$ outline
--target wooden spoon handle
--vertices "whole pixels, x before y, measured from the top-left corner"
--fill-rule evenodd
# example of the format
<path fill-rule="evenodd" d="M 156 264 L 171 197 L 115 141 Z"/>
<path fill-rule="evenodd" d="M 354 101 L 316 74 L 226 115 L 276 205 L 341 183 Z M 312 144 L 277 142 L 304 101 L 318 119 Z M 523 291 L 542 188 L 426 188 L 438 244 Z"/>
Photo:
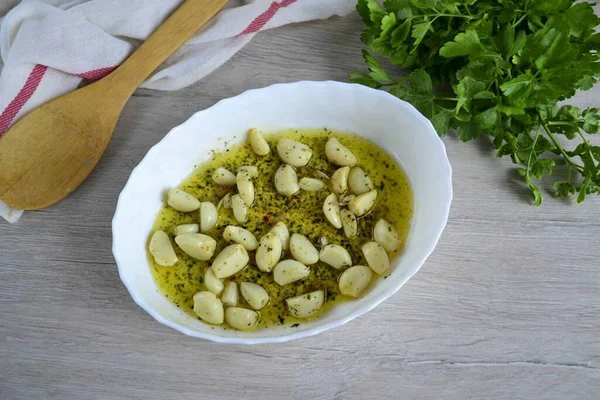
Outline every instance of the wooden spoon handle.
<path fill-rule="evenodd" d="M 226 4 L 229 0 L 186 0 L 167 20 L 163 22 L 139 48 L 118 68 L 104 80 L 111 88 L 123 94 L 127 98 L 170 56 L 189 39 Z"/>

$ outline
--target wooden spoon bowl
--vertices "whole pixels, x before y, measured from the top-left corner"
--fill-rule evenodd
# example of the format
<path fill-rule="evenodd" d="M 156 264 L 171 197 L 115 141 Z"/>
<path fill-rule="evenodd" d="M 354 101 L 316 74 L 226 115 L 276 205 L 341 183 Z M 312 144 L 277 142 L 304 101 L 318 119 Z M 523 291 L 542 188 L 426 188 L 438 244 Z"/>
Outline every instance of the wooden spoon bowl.
<path fill-rule="evenodd" d="M 133 93 L 145 79 L 226 4 L 228 0 L 187 0 L 118 68 L 108 76 L 101 80 L 44 104 L 21 119 L 10 128 L 0 140 L 0 200 L 12 207 L 28 210 L 43 208 L 62 200 L 78 187 L 91 172 L 104 152 L 123 108 Z"/>

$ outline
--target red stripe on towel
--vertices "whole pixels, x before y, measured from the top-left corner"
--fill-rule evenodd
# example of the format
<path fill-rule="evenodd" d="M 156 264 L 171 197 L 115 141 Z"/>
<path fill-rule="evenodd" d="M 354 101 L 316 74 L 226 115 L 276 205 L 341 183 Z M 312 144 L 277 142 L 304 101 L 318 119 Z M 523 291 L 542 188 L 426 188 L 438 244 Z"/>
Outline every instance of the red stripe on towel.
<path fill-rule="evenodd" d="M 284 0 L 280 2 L 272 2 L 267 10 L 254 19 L 240 34 L 241 35 L 253 33 L 257 32 L 277 13 L 279 9 L 284 8 L 296 2 L 298 0 Z"/>
<path fill-rule="evenodd" d="M 113 66 L 111 67 L 107 67 L 96 69 L 86 72 L 79 74 L 77 74 L 77 76 L 90 80 L 99 80 L 103 78 L 109 74 L 117 68 L 119 66 Z"/>
<path fill-rule="evenodd" d="M 43 77 L 48 67 L 38 64 L 33 69 L 22 88 L 14 99 L 7 106 L 0 116 L 0 136 L 2 136 L 7 130 L 16 115 L 17 115 L 24 105 L 31 97 L 34 93 Z"/>

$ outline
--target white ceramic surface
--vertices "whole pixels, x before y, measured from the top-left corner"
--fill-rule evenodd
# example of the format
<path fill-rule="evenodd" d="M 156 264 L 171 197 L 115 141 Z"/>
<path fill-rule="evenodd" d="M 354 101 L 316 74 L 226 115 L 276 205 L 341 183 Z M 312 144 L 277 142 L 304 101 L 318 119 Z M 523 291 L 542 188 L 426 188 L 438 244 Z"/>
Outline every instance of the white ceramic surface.
<path fill-rule="evenodd" d="M 247 344 L 279 342 L 310 336 L 344 324 L 370 310 L 397 291 L 417 271 L 434 248 L 446 223 L 452 198 L 451 171 L 444 145 L 428 120 L 409 104 L 384 92 L 358 85 L 328 81 L 280 84 L 246 92 L 233 98 L 223 100 L 210 108 L 196 113 L 183 124 L 173 129 L 150 150 L 133 172 L 120 195 L 112 225 L 113 233 L 113 251 L 121 278 L 135 301 L 158 321 L 185 334 L 218 342 Z M 166 190 L 177 185 L 194 170 L 194 166 L 209 158 L 212 150 L 224 150 L 228 145 L 244 142 L 247 130 L 255 126 L 265 133 L 290 128 L 328 128 L 356 133 L 370 139 L 395 157 L 406 173 L 412 185 L 414 198 L 414 215 L 411 229 L 402 254 L 392 264 L 390 277 L 377 281 L 361 299 L 341 304 L 320 318 L 293 328 L 280 327 L 249 332 L 241 332 L 210 326 L 184 313 L 159 292 L 152 277 L 146 254 L 146 248 L 155 215 L 161 207 Z"/>

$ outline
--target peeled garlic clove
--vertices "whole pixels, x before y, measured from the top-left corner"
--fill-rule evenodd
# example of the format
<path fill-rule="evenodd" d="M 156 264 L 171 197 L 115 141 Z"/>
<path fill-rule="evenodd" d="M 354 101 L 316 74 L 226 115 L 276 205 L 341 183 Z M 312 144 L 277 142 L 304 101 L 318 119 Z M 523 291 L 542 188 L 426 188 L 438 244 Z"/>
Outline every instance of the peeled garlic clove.
<path fill-rule="evenodd" d="M 347 205 L 349 201 L 350 201 L 356 197 L 355 195 L 351 194 L 347 195 L 345 195 L 341 197 L 339 201 L 341 206 Z"/>
<path fill-rule="evenodd" d="M 235 274 L 244 268 L 248 264 L 249 258 L 247 251 L 241 244 L 233 244 L 224 248 L 217 256 L 213 262 L 212 266 L 215 276 L 220 279 L 228 277 Z"/>
<path fill-rule="evenodd" d="M 236 182 L 236 176 L 230 171 L 224 168 L 220 167 L 213 172 L 212 177 L 215 183 L 226 186 L 233 186 Z"/>
<path fill-rule="evenodd" d="M 256 128 L 251 128 L 248 134 L 248 141 L 253 151 L 257 154 L 261 156 L 266 155 L 270 153 L 270 148 L 267 142 L 262 135 Z"/>
<path fill-rule="evenodd" d="M 390 265 L 388 256 L 385 250 L 382 245 L 376 242 L 367 242 L 362 247 L 362 252 L 370 268 L 378 274 L 381 275 L 388 269 Z"/>
<path fill-rule="evenodd" d="M 373 274 L 372 270 L 366 266 L 358 265 L 349 268 L 343 272 L 338 281 L 340 292 L 344 295 L 354 297 L 358 297 L 369 284 Z"/>
<path fill-rule="evenodd" d="M 324 246 L 319 253 L 319 260 L 331 266 L 336 269 L 338 269 L 352 265 L 351 257 L 348 251 L 343 247 L 339 245 L 333 244 L 329 244 Z"/>
<path fill-rule="evenodd" d="M 252 206 L 254 201 L 255 191 L 251 176 L 245 171 L 240 171 L 237 175 L 236 181 L 238 193 L 244 202 L 248 207 Z"/>
<path fill-rule="evenodd" d="M 345 236 L 349 238 L 355 238 L 358 234 L 358 224 L 355 215 L 351 212 L 345 209 L 340 211 L 342 225 L 344 232 Z"/>
<path fill-rule="evenodd" d="M 256 166 L 252 166 L 248 165 L 246 166 L 242 166 L 238 168 L 237 172 L 243 171 L 249 174 L 251 178 L 255 178 L 258 177 L 258 169 Z"/>
<path fill-rule="evenodd" d="M 195 294 L 193 298 L 194 303 L 193 310 L 202 320 L 211 324 L 219 325 L 223 323 L 224 319 L 224 311 L 222 303 L 213 292 L 206 291 L 202 291 Z"/>
<path fill-rule="evenodd" d="M 319 179 L 313 178 L 304 177 L 300 179 L 299 184 L 300 189 L 306 191 L 311 192 L 315 192 L 320 190 L 324 188 L 325 187 L 325 183 Z"/>
<path fill-rule="evenodd" d="M 373 207 L 375 203 L 377 196 L 377 192 L 375 189 L 357 196 L 348 202 L 348 208 L 355 216 L 359 217 L 364 215 L 368 213 Z"/>
<path fill-rule="evenodd" d="M 220 209 L 221 207 L 226 208 L 231 208 L 231 192 L 229 192 L 223 197 L 221 199 L 218 203 L 217 205 L 217 209 Z"/>
<path fill-rule="evenodd" d="M 270 272 L 279 261 L 282 254 L 282 243 L 277 234 L 273 232 L 270 232 L 261 238 L 255 257 L 258 268 L 263 271 Z"/>
<path fill-rule="evenodd" d="M 223 290 L 224 286 L 223 282 L 214 275 L 212 268 L 207 268 L 204 275 L 204 284 L 209 291 L 217 295 Z"/>
<path fill-rule="evenodd" d="M 273 271 L 273 275 L 275 282 L 282 286 L 286 285 L 293 282 L 306 278 L 310 273 L 310 269 L 305 265 L 295 260 L 288 259 L 281 261 L 274 267 Z"/>
<path fill-rule="evenodd" d="M 312 156 L 312 151 L 309 146 L 297 141 L 286 138 L 281 138 L 277 144 L 277 151 L 280 158 L 284 163 L 289 164 L 295 167 L 302 167 L 308 164 Z"/>
<path fill-rule="evenodd" d="M 401 244 L 401 240 L 399 235 L 395 228 L 387 221 L 383 219 L 379 219 L 375 225 L 373 231 L 373 236 L 374 240 L 380 244 L 387 252 L 392 252 L 396 250 Z"/>
<path fill-rule="evenodd" d="M 168 191 L 167 200 L 168 205 L 174 209 L 183 212 L 188 212 L 196 210 L 200 207 L 200 201 L 190 194 L 184 191 L 174 188 L 173 188 Z"/>
<path fill-rule="evenodd" d="M 329 244 L 329 242 L 327 238 L 325 236 L 321 236 L 320 239 L 320 243 L 322 247 L 327 246 L 325 245 Z"/>
<path fill-rule="evenodd" d="M 275 174 L 274 178 L 274 182 L 277 192 L 283 195 L 287 196 L 291 196 L 297 193 L 300 189 L 296 172 L 292 166 L 288 164 L 284 164 L 278 168 Z"/>
<path fill-rule="evenodd" d="M 228 282 L 225 287 L 221 296 L 221 300 L 225 305 L 232 306 L 236 306 L 238 303 L 238 290 L 236 282 Z"/>
<path fill-rule="evenodd" d="M 234 216 L 234 217 L 238 223 L 242 223 L 246 222 L 248 209 L 244 201 L 239 194 L 236 194 L 231 197 L 231 204 Z"/>
<path fill-rule="evenodd" d="M 199 225 L 197 224 L 182 224 L 184 225 L 179 225 L 174 228 L 173 231 L 175 236 L 177 236 L 186 233 L 195 233 L 199 232 Z"/>
<path fill-rule="evenodd" d="M 255 283 L 247 282 L 242 282 L 240 285 L 240 290 L 243 297 L 250 306 L 256 310 L 260 310 L 268 304 L 269 300 L 269 296 L 265 289 L 261 286 Z"/>
<path fill-rule="evenodd" d="M 348 184 L 350 191 L 356 195 L 359 195 L 370 191 L 374 189 L 374 185 L 369 177 L 361 167 L 353 166 L 349 173 L 348 180 Z"/>
<path fill-rule="evenodd" d="M 343 145 L 335 138 L 330 138 L 327 142 L 325 148 L 326 155 L 329 161 L 336 165 L 341 166 L 352 166 L 356 164 L 357 160 L 355 156 L 348 148 Z"/>
<path fill-rule="evenodd" d="M 347 191 L 348 187 L 348 178 L 350 170 L 350 167 L 346 166 L 347 167 L 342 167 L 336 170 L 333 174 L 330 181 L 332 185 L 333 191 L 338 194 L 341 194 Z"/>
<path fill-rule="evenodd" d="M 306 236 L 299 234 L 292 234 L 290 241 L 290 250 L 293 257 L 298 261 L 306 265 L 311 265 L 316 263 L 319 259 L 319 252 L 309 240 Z"/>
<path fill-rule="evenodd" d="M 339 204 L 335 193 L 331 193 L 325 200 L 322 209 L 327 220 L 337 229 L 342 228 L 342 225 Z"/>
<path fill-rule="evenodd" d="M 260 318 L 259 314 L 255 311 L 239 307 L 228 307 L 225 311 L 225 321 L 232 327 L 236 329 L 244 331 L 254 329 L 258 323 Z"/>
<path fill-rule="evenodd" d="M 283 251 L 287 251 L 289 246 L 290 236 L 289 231 L 286 225 L 282 222 L 279 222 L 273 226 L 270 231 L 271 232 L 277 235 L 281 241 Z"/>
<path fill-rule="evenodd" d="M 165 232 L 161 231 L 156 231 L 153 235 L 150 242 L 149 246 L 149 250 L 153 257 L 156 263 L 162 266 L 171 266 L 175 264 L 178 260 L 168 236 Z"/>
<path fill-rule="evenodd" d="M 216 241 L 212 237 L 198 233 L 185 233 L 175 237 L 175 241 L 180 248 L 188 255 L 196 259 L 204 261 L 209 260 L 214 254 L 216 247 Z"/>
<path fill-rule="evenodd" d="M 314 171 L 317 176 L 324 180 L 328 180 L 327 181 L 330 179 L 329 176 L 322 171 L 318 169 L 315 169 Z"/>
<path fill-rule="evenodd" d="M 243 228 L 231 225 L 226 227 L 223 233 L 223 237 L 226 241 L 238 243 L 244 246 L 245 249 L 249 251 L 255 250 L 258 246 L 258 241 L 254 235 L 249 231 Z"/>
<path fill-rule="evenodd" d="M 202 202 L 200 206 L 200 230 L 203 232 L 208 232 L 216 226 L 218 218 L 218 212 L 216 206 L 211 202 Z"/>
<path fill-rule="evenodd" d="M 323 306 L 325 297 L 323 290 L 319 290 L 286 299 L 286 303 L 290 314 L 297 318 L 306 318 L 316 313 Z"/>

